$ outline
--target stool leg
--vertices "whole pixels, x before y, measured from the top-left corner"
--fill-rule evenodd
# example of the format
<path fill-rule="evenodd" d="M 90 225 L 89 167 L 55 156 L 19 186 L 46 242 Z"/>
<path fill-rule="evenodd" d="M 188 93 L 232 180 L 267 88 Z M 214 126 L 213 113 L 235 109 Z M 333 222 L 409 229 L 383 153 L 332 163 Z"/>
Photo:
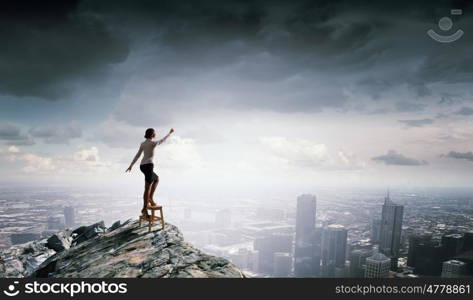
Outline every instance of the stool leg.
<path fill-rule="evenodd" d="M 155 215 L 155 211 L 153 209 L 152 211 L 152 215 L 150 219 L 149 218 L 149 222 L 148 227 L 149 225 L 148 232 L 152 231 L 151 230 L 151 229 L 154 219 Z"/>
<path fill-rule="evenodd" d="M 161 221 L 162 225 L 162 229 L 164 229 L 164 220 L 163 211 L 161 207 L 160 212 Z"/>

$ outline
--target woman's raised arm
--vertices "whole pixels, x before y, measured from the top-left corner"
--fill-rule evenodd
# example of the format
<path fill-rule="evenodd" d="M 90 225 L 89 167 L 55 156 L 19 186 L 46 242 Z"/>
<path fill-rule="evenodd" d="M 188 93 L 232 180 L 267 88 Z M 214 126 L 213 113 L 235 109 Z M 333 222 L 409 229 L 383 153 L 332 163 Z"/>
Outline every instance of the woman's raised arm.
<path fill-rule="evenodd" d="M 156 144 L 159 145 L 163 143 L 174 131 L 174 130 L 175 129 L 171 128 L 168 134 L 164 137 L 162 139 L 158 140 Z"/>

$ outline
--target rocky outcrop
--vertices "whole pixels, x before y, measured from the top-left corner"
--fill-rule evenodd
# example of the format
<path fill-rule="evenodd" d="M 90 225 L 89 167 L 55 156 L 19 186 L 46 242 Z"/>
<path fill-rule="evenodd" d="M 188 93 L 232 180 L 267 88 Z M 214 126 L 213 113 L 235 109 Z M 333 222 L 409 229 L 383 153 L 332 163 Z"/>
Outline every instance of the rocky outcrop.
<path fill-rule="evenodd" d="M 45 239 L 32 242 L 11 248 L 0 252 L 0 277 L 57 277 L 80 278 L 132 277 L 153 278 L 161 277 L 165 278 L 174 277 L 245 277 L 243 273 L 226 259 L 208 255 L 195 248 L 190 244 L 185 242 L 181 233 L 176 226 L 167 223 L 163 231 L 159 225 L 154 225 L 150 233 L 144 223 L 140 228 L 137 221 L 129 220 L 125 223 L 115 222 L 108 230 L 101 222 L 88 226 L 80 227 L 70 233 L 64 231 Z"/>
<path fill-rule="evenodd" d="M 63 231 L 65 232 L 60 232 L 56 234 L 54 234 L 46 240 L 46 247 L 47 247 L 57 252 L 60 252 L 69 249 L 71 245 L 72 240 L 71 239 L 71 233 L 68 231 Z"/>
<path fill-rule="evenodd" d="M 105 223 L 102 221 L 96 223 L 89 226 L 82 226 L 72 231 L 72 235 L 74 238 L 72 241 L 72 245 L 77 245 L 98 235 L 106 231 Z"/>
<path fill-rule="evenodd" d="M 43 262 L 49 257 L 56 253 L 54 250 L 47 247 L 47 238 L 30 242 L 20 245 L 16 245 L 8 249 L 0 250 L 0 277 L 3 278 L 7 277 L 14 278 L 26 277 L 32 274 L 39 266 Z"/>

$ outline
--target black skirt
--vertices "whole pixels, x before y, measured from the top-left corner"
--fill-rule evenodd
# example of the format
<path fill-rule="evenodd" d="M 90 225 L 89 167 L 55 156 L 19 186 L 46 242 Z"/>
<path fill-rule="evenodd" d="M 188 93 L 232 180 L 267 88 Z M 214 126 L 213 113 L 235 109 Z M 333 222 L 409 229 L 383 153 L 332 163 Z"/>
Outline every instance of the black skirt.
<path fill-rule="evenodd" d="M 145 176 L 145 181 L 150 184 L 158 180 L 158 176 L 157 174 L 153 172 L 154 164 L 152 163 L 148 163 L 146 164 L 140 165 L 140 169 L 143 173 Z"/>

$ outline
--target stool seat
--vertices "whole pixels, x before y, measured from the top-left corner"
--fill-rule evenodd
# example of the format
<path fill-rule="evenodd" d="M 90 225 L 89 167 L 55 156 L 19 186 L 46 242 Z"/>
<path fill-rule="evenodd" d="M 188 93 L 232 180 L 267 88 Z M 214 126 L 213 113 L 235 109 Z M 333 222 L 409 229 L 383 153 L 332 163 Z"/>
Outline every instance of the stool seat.
<path fill-rule="evenodd" d="M 154 222 L 159 221 L 161 222 L 162 229 L 164 229 L 164 223 L 165 225 L 162 207 L 161 205 L 157 205 L 155 206 L 148 206 L 145 208 L 151 210 L 151 215 L 147 216 L 146 216 L 142 214 L 139 216 L 139 226 L 141 226 L 142 220 L 144 221 L 148 221 L 148 231 L 149 233 Z M 155 216 L 155 211 L 159 209 L 160 215 L 161 216 Z"/>
<path fill-rule="evenodd" d="M 161 205 L 157 205 L 153 206 L 149 205 L 151 206 L 147 206 L 146 209 L 154 210 L 158 210 L 163 208 L 162 207 Z"/>

